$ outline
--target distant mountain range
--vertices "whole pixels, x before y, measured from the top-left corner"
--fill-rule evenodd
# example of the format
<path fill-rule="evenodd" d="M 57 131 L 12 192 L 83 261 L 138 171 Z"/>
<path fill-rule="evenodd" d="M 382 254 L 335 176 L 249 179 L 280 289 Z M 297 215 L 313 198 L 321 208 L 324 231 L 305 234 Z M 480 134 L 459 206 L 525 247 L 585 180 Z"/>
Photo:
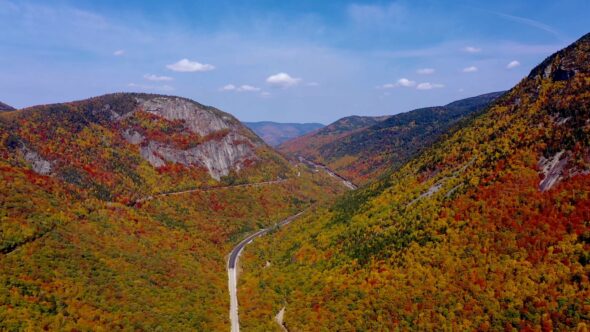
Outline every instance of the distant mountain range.
<path fill-rule="evenodd" d="M 471 117 L 484 109 L 505 92 L 494 92 L 453 102 L 444 106 L 430 107 L 418 109 L 412 111 L 391 116 L 371 117 L 352 116 L 341 119 L 327 126 L 320 130 L 286 142 L 279 146 L 280 151 L 293 157 L 300 156 L 326 165 L 345 177 L 350 179 L 357 183 L 362 183 L 375 178 L 394 167 L 400 166 L 424 147 L 431 145 L 457 123 Z"/>
<path fill-rule="evenodd" d="M 324 125 L 319 123 L 281 123 L 266 121 L 259 122 L 242 122 L 252 130 L 268 144 L 272 146 L 277 146 L 286 141 L 306 134 L 313 131 L 324 127 Z"/>
<path fill-rule="evenodd" d="M 10 111 L 14 110 L 14 108 L 4 103 L 0 102 L 0 112 L 3 111 Z"/>

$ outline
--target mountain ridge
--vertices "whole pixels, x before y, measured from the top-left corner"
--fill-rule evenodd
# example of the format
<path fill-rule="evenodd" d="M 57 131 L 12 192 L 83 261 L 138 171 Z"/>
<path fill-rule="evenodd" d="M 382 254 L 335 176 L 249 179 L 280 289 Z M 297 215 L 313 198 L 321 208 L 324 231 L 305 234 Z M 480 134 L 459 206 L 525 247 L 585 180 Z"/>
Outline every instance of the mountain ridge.
<path fill-rule="evenodd" d="M 12 111 L 16 109 L 2 102 L 0 102 L 0 112 L 8 111 Z"/>
<path fill-rule="evenodd" d="M 290 169 L 289 164 L 267 147 L 262 140 L 230 114 L 185 98 L 150 94 L 126 93 L 115 93 L 67 103 L 36 106 L 2 114 L 0 118 L 9 132 L 5 143 L 14 159 L 30 165 L 39 174 L 54 175 L 80 185 L 89 185 L 102 192 L 109 191 L 116 196 L 145 195 L 161 186 L 157 191 L 166 191 L 179 186 L 195 186 L 199 183 L 211 185 L 211 181 L 245 181 L 249 176 L 262 180 L 284 176 Z M 124 193 L 117 190 L 117 185 L 126 188 Z M 152 178 L 161 178 L 160 183 L 153 183 Z M 108 150 L 108 154 L 98 152 Z"/>
<path fill-rule="evenodd" d="M 375 118 L 373 123 L 367 126 L 358 126 L 349 128 L 339 125 L 333 126 L 342 129 L 323 132 L 319 131 L 287 142 L 279 147 L 279 151 L 293 157 L 301 156 L 326 165 L 346 177 L 358 183 L 365 183 L 380 176 L 393 168 L 398 167 L 425 147 L 434 142 L 460 121 L 475 115 L 484 109 L 505 92 L 494 92 L 452 102 L 444 106 L 426 107 L 395 115 Z M 337 122 L 347 121 L 345 117 Z M 334 131 L 340 134 L 333 135 Z M 330 139 L 323 138 L 328 135 Z"/>

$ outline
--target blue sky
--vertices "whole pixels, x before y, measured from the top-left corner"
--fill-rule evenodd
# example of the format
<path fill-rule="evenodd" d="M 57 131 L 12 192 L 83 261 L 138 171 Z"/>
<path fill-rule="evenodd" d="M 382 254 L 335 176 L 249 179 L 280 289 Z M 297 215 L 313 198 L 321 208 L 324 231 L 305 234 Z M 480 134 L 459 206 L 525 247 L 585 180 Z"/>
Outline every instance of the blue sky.
<path fill-rule="evenodd" d="M 343 116 L 395 114 L 419 107 L 438 105 L 473 95 L 511 88 L 545 57 L 590 32 L 590 0 L 485 1 L 358 1 L 166 1 L 135 0 L 119 1 L 54 1 L 0 0 L 0 101 L 19 107 L 81 99 L 110 92 L 127 91 L 149 92 L 184 96 L 229 112 L 246 121 L 270 120 L 288 122 L 331 122 Z"/>

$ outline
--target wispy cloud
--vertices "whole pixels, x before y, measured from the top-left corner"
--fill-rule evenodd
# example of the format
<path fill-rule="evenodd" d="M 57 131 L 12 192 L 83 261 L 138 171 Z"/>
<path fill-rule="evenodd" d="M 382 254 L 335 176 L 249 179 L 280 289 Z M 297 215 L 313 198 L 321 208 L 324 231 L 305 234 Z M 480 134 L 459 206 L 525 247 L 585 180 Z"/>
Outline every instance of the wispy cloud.
<path fill-rule="evenodd" d="M 166 68 L 173 71 L 180 72 L 201 72 L 210 71 L 216 68 L 214 65 L 208 64 L 203 64 L 196 61 L 192 61 L 186 58 L 182 59 L 175 63 L 167 65 Z"/>
<path fill-rule="evenodd" d="M 242 85 L 236 89 L 238 90 L 236 91 L 241 92 L 257 92 L 261 90 L 260 88 L 254 86 L 248 85 Z"/>
<path fill-rule="evenodd" d="M 126 53 L 125 50 L 120 49 L 113 52 L 114 57 L 115 56 L 121 56 L 125 54 Z"/>
<path fill-rule="evenodd" d="M 283 72 L 269 76 L 266 80 L 266 82 L 272 86 L 284 88 L 286 88 L 298 85 L 302 80 L 301 78 L 296 78 L 292 77 L 288 74 Z"/>
<path fill-rule="evenodd" d="M 559 39 L 563 41 L 563 38 L 559 32 L 556 29 L 549 25 L 536 20 L 524 17 L 517 16 L 499 12 L 491 11 L 490 12 L 502 18 L 528 26 L 548 33 L 553 35 Z"/>
<path fill-rule="evenodd" d="M 421 83 L 416 86 L 416 89 L 421 90 L 429 90 L 439 88 L 444 88 L 445 86 L 446 85 L 436 83 L 424 82 L 425 83 Z"/>
<path fill-rule="evenodd" d="M 145 80 L 152 81 L 172 81 L 173 79 L 172 77 L 166 76 L 160 76 L 152 74 L 146 74 L 143 76 Z"/>
<path fill-rule="evenodd" d="M 233 84 L 228 84 L 219 89 L 221 90 L 219 91 L 226 91 L 247 92 L 257 92 L 261 91 L 261 88 L 246 84 L 241 85 L 237 86 Z"/>
<path fill-rule="evenodd" d="M 478 68 L 475 66 L 470 66 L 465 68 L 464 67 L 463 72 L 468 73 L 473 73 L 478 71 Z"/>
<path fill-rule="evenodd" d="M 468 53 L 478 53 L 482 51 L 482 49 L 477 47 L 471 46 L 467 46 L 463 48 L 464 51 Z"/>
<path fill-rule="evenodd" d="M 349 16 L 354 23 L 370 26 L 399 25 L 403 20 L 406 15 L 406 10 L 404 6 L 394 2 L 384 6 L 376 5 L 352 4 L 348 6 L 347 11 Z"/>
<path fill-rule="evenodd" d="M 434 73 L 435 71 L 435 69 L 431 68 L 420 68 L 422 69 L 418 69 L 416 72 L 421 75 L 429 75 Z"/>

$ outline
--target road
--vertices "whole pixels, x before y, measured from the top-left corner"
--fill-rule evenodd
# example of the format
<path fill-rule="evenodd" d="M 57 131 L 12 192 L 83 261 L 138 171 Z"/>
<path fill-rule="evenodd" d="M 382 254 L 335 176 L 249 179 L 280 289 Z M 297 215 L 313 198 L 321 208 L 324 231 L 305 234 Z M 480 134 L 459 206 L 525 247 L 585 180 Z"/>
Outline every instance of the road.
<path fill-rule="evenodd" d="M 261 182 L 240 184 L 236 185 L 220 186 L 205 187 L 186 190 L 170 192 L 165 192 L 141 198 L 129 203 L 129 205 L 133 206 L 144 202 L 152 200 L 158 197 L 172 196 L 177 195 L 195 192 L 201 192 L 217 190 L 230 189 L 244 187 L 254 187 L 266 185 L 275 184 L 287 181 L 289 179 L 279 179 L 277 180 L 265 181 Z"/>
<path fill-rule="evenodd" d="M 237 266 L 239 261 L 239 257 L 245 246 L 257 238 L 264 235 L 273 229 L 282 227 L 290 223 L 303 214 L 304 210 L 285 219 L 274 225 L 260 230 L 248 236 L 233 248 L 229 256 L 227 269 L 228 275 L 228 285 L 230 296 L 230 310 L 231 332 L 240 332 L 239 323 L 237 289 Z"/>
<path fill-rule="evenodd" d="M 274 228 L 280 228 L 290 223 L 306 211 L 302 211 L 295 215 L 291 216 L 272 226 L 258 231 L 248 236 L 233 248 L 229 256 L 227 269 L 228 275 L 228 286 L 230 297 L 230 309 L 229 313 L 231 325 L 231 332 L 240 332 L 238 308 L 237 287 L 238 275 L 237 277 L 237 272 L 239 257 L 244 248 L 255 239 L 264 235 Z M 352 190 L 357 189 L 357 186 L 348 180 L 334 172 L 325 166 L 314 163 L 302 157 L 299 157 L 300 162 L 304 163 L 318 169 L 322 169 L 331 176 L 340 180 L 343 184 L 343 185 Z M 284 314 L 284 307 L 282 310 L 281 318 Z M 284 325 L 280 324 L 283 329 L 285 329 Z"/>
<path fill-rule="evenodd" d="M 347 179 L 340 175 L 336 173 L 335 172 L 324 165 L 318 164 L 311 161 L 301 156 L 298 156 L 299 161 L 310 166 L 315 168 L 324 170 L 327 174 L 340 180 L 343 184 L 344 185 L 351 190 L 354 190 L 358 188 L 357 186 Z"/>

